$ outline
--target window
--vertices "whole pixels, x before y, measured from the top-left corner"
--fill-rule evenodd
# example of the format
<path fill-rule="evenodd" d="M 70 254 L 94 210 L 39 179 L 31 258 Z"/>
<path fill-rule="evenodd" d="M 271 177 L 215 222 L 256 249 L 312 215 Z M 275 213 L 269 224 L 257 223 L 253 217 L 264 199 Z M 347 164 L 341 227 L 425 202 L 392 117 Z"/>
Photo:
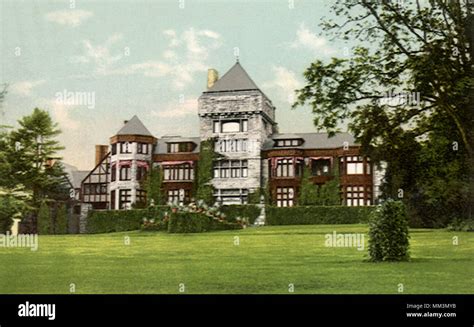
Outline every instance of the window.
<path fill-rule="evenodd" d="M 148 149 L 149 147 L 147 143 L 138 143 L 137 146 L 137 153 L 140 154 L 148 154 Z"/>
<path fill-rule="evenodd" d="M 114 155 L 116 154 L 117 150 L 117 144 L 112 144 L 111 147 L 111 154 Z"/>
<path fill-rule="evenodd" d="M 277 200 L 277 206 L 280 207 L 290 207 L 294 205 L 294 195 L 295 193 L 294 188 L 290 187 L 278 187 L 276 192 Z"/>
<path fill-rule="evenodd" d="M 220 127 L 220 122 L 218 121 L 214 121 L 213 124 L 213 133 L 219 133 L 220 130 L 219 125 Z"/>
<path fill-rule="evenodd" d="M 294 177 L 294 170 L 293 159 L 281 159 L 277 161 L 276 173 L 276 177 Z"/>
<path fill-rule="evenodd" d="M 358 206 L 371 205 L 372 203 L 372 196 L 371 187 L 357 186 L 346 186 L 346 205 L 349 206 Z"/>
<path fill-rule="evenodd" d="M 147 168 L 144 166 L 138 166 L 136 172 L 136 179 L 137 181 L 141 181 L 145 177 L 147 172 Z"/>
<path fill-rule="evenodd" d="M 328 159 L 320 159 L 318 160 L 312 160 L 312 175 L 315 176 L 320 176 L 329 175 L 330 169 L 330 160 Z"/>
<path fill-rule="evenodd" d="M 214 178 L 246 178 L 248 175 L 248 160 L 219 160 L 214 163 Z"/>
<path fill-rule="evenodd" d="M 364 167 L 363 158 L 360 156 L 347 156 L 345 157 L 346 165 L 346 174 L 350 175 L 363 174 L 364 174 Z M 343 163 L 344 158 L 341 158 L 341 163 Z"/>
<path fill-rule="evenodd" d="M 247 132 L 248 130 L 248 120 L 242 120 L 241 123 L 242 124 L 241 131 L 243 132 Z"/>
<path fill-rule="evenodd" d="M 124 153 L 123 154 L 127 153 L 131 153 L 131 144 L 128 142 L 121 142 L 120 145 L 120 153 Z"/>
<path fill-rule="evenodd" d="M 178 165 L 173 165 L 165 166 L 163 167 L 163 171 L 164 177 L 162 178 L 166 181 L 181 180 L 193 180 L 194 178 L 194 171 L 193 167 L 189 164 L 182 164 Z"/>
<path fill-rule="evenodd" d="M 168 152 L 171 153 L 175 153 L 179 152 L 179 143 L 170 143 L 172 144 L 168 144 Z"/>
<path fill-rule="evenodd" d="M 299 139 L 288 139 L 284 140 L 277 140 L 276 142 L 276 146 L 279 147 L 287 147 L 298 146 L 302 144 L 302 141 Z"/>
<path fill-rule="evenodd" d="M 111 181 L 115 181 L 116 179 L 116 165 L 112 165 L 111 168 Z"/>
<path fill-rule="evenodd" d="M 111 209 L 116 209 L 116 205 L 115 207 L 116 201 L 116 191 L 114 190 L 112 191 L 111 192 Z"/>
<path fill-rule="evenodd" d="M 221 129 L 222 133 L 236 132 L 240 132 L 240 122 L 238 121 L 227 121 L 221 123 Z"/>
<path fill-rule="evenodd" d="M 230 133 L 247 132 L 248 130 L 248 119 L 235 119 L 231 120 L 217 120 L 213 122 L 213 133 Z"/>
<path fill-rule="evenodd" d="M 129 208 L 131 201 L 131 190 L 129 189 L 119 190 L 119 208 L 121 209 L 125 209 Z"/>
<path fill-rule="evenodd" d="M 189 190 L 179 189 L 175 189 L 177 190 L 168 190 L 168 203 L 175 204 L 175 205 L 182 204 L 180 205 L 185 204 L 190 202 L 190 194 Z"/>
<path fill-rule="evenodd" d="M 123 181 L 127 181 L 131 179 L 131 169 L 130 165 L 122 165 L 120 168 L 120 180 Z"/>
<path fill-rule="evenodd" d="M 168 153 L 191 152 L 192 151 L 192 147 L 191 143 L 187 142 L 181 142 L 179 143 L 169 143 L 168 146 Z"/>
<path fill-rule="evenodd" d="M 220 139 L 222 140 L 218 140 L 215 144 L 215 151 L 222 153 L 235 152 L 246 152 L 247 150 L 247 139 Z"/>
<path fill-rule="evenodd" d="M 246 204 L 248 201 L 248 189 L 218 189 L 215 194 L 216 200 L 218 202 L 225 205 L 238 204 Z"/>
<path fill-rule="evenodd" d="M 146 192 L 145 190 L 141 190 L 137 189 L 136 192 L 136 203 L 146 203 Z"/>

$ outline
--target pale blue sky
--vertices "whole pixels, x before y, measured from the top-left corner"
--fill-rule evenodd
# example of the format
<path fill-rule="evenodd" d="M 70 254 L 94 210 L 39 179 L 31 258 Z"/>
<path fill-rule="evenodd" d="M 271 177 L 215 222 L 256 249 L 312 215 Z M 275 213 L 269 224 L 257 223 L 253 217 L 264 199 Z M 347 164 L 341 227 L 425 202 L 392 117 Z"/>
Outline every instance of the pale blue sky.
<path fill-rule="evenodd" d="M 277 109 L 277 119 L 281 132 L 315 132 L 312 122 L 313 117 L 308 108 L 290 110 L 291 91 L 303 85 L 303 71 L 315 59 L 326 60 L 332 56 L 343 57 L 345 44 L 331 41 L 319 35 L 321 18 L 329 15 L 330 1 L 295 1 L 293 10 L 290 1 L 195 1 L 191 0 L 179 1 L 75 1 L 75 8 L 70 8 L 74 1 L 1 1 L 0 5 L 1 33 L 0 41 L 1 69 L 0 83 L 9 83 L 9 93 L 3 106 L 2 123 L 13 125 L 22 116 L 30 113 L 35 106 L 48 109 L 63 131 L 60 140 L 67 148 L 62 154 L 65 161 L 82 169 L 92 168 L 94 158 L 94 144 L 108 144 L 108 139 L 122 126 L 122 121 L 136 114 L 157 137 L 167 134 L 198 136 L 197 99 L 206 88 L 207 68 L 216 68 L 221 76 L 235 63 L 234 48 L 239 47 L 241 64 L 261 89 L 270 97 Z M 93 106 L 82 103 L 62 104 L 57 101 L 58 93 L 71 92 L 86 92 L 96 100 Z"/>

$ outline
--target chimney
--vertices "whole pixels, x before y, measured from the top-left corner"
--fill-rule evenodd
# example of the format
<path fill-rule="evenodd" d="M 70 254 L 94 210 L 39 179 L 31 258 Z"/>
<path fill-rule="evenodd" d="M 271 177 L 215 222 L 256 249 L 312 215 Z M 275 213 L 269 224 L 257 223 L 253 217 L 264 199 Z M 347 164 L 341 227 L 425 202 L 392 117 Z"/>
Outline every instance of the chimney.
<path fill-rule="evenodd" d="M 218 79 L 218 73 L 216 69 L 210 68 L 209 70 L 208 68 L 207 85 L 207 89 L 213 88 L 212 87 Z"/>
<path fill-rule="evenodd" d="M 95 166 L 97 166 L 105 156 L 108 152 L 108 145 L 95 145 Z"/>

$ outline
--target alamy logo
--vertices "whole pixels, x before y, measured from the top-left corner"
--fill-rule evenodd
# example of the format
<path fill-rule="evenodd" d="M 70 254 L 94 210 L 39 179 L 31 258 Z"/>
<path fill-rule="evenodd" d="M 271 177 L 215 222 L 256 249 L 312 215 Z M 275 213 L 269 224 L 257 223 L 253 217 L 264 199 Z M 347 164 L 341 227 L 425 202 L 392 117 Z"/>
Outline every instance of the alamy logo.
<path fill-rule="evenodd" d="M 6 232 L 6 234 L 0 234 L 0 247 L 22 247 L 29 248 L 33 251 L 37 251 L 38 247 L 38 234 L 23 234 L 13 235 L 9 233 L 11 232 Z"/>
<path fill-rule="evenodd" d="M 325 235 L 325 247 L 356 247 L 360 251 L 364 251 L 364 234 L 356 233 L 342 234 L 338 234 L 334 230 L 333 233 Z"/>
<path fill-rule="evenodd" d="M 18 308 L 18 316 L 21 317 L 47 317 L 49 321 L 50 320 L 55 320 L 55 304 L 30 304 L 28 301 L 24 304 L 20 304 Z"/>
<path fill-rule="evenodd" d="M 56 98 L 56 103 L 64 105 L 73 106 L 75 105 L 80 106 L 87 106 L 87 108 L 91 109 L 95 108 L 95 92 L 73 92 L 65 89 L 61 92 L 58 92 L 55 94 Z"/>

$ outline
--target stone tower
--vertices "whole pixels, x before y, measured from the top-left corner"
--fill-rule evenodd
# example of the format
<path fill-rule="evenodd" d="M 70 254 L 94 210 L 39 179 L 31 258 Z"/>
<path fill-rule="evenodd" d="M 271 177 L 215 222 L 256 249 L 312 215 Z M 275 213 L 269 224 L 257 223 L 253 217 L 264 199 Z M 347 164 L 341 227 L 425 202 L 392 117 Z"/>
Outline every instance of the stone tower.
<path fill-rule="evenodd" d="M 200 137 L 202 141 L 212 138 L 215 138 L 215 150 L 223 156 L 214 163 L 213 177 L 212 184 L 216 190 L 215 199 L 224 204 L 236 204 L 247 203 L 248 195 L 264 185 L 266 169 L 262 169 L 261 150 L 263 144 L 271 134 L 275 133 L 277 129 L 275 121 L 275 108 L 267 97 L 256 85 L 240 64 L 236 62 L 234 66 L 218 80 L 208 81 L 209 88 L 200 96 L 198 104 L 198 112 L 200 120 Z M 217 72 L 207 75 L 216 78 Z"/>
<path fill-rule="evenodd" d="M 111 155 L 110 159 L 111 179 L 109 190 L 110 198 L 110 209 L 129 209 L 133 203 L 145 201 L 145 191 L 141 189 L 140 181 L 148 170 L 152 157 L 154 145 L 157 141 L 143 124 L 136 115 L 131 120 L 125 121 L 123 127 L 118 131 L 116 135 L 110 138 L 110 151 Z"/>

